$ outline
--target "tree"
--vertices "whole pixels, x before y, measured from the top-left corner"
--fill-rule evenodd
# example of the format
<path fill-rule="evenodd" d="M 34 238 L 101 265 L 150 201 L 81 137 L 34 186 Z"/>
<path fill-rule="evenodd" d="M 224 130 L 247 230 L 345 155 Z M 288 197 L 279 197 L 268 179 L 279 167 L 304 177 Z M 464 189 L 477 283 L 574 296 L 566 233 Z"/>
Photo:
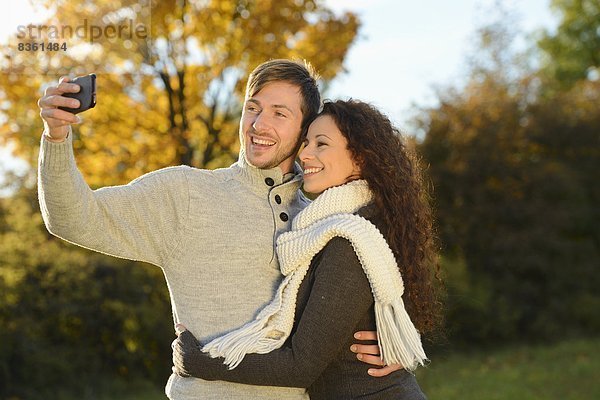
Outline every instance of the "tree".
<path fill-rule="evenodd" d="M 168 296 L 161 271 L 153 267 L 138 265 L 131 261 L 118 260 L 69 245 L 52 237 L 45 229 L 39 211 L 36 192 L 23 186 L 12 197 L 0 199 L 0 397 L 46 398 L 54 396 L 65 381 L 69 383 L 68 390 L 82 392 L 86 386 L 98 387 L 93 380 L 104 376 L 151 379 L 161 386 L 168 374 L 171 356 L 168 345 L 173 335 Z"/>
<path fill-rule="evenodd" d="M 344 58 L 360 24 L 355 14 L 335 15 L 317 1 L 222 0 L 162 0 L 152 2 L 152 41 L 132 40 L 127 50 L 122 44 L 106 41 L 82 56 L 69 52 L 18 52 L 16 37 L 4 48 L 0 64 L 0 144 L 15 143 L 16 154 L 35 166 L 42 127 L 36 103 L 44 88 L 60 74 L 98 71 L 98 107 L 81 115 L 86 122 L 75 129 L 74 147 L 78 165 L 92 187 L 125 183 L 146 172 L 177 163 L 210 168 L 227 165 L 237 157 L 237 121 L 246 74 L 258 64 L 270 58 L 304 58 L 312 62 L 326 82 L 341 71 Z M 162 387 L 170 365 L 170 343 L 174 336 L 167 290 L 160 269 L 108 257 L 71 246 L 49 235 L 43 226 L 33 185 L 24 182 L 15 186 L 14 196 L 0 199 L 0 397 L 46 398 L 55 396 L 66 380 L 71 388 L 80 389 L 102 377 L 149 378 Z M 79 25 L 84 19 L 99 22 L 112 11 L 134 6 L 143 0 L 74 0 L 33 0 L 55 8 L 56 20 L 51 18 L 48 24 Z M 80 44 L 74 38 L 68 46 Z"/>
<path fill-rule="evenodd" d="M 598 193 L 593 182 L 599 159 L 597 133 L 600 128 L 598 108 L 599 85 L 592 82 L 585 83 L 551 100 L 541 96 L 538 76 L 512 64 L 490 63 L 485 60 L 512 60 L 509 54 L 498 56 L 496 44 L 490 57 L 485 46 L 477 54 L 484 59 L 471 71 L 465 88 L 451 89 L 440 95 L 440 105 L 424 111 L 418 120 L 419 127 L 427 133 L 420 149 L 430 165 L 429 172 L 434 184 L 442 241 L 445 245 L 445 262 L 448 272 L 448 320 L 453 338 L 463 342 L 481 342 L 496 343 L 500 341 L 554 339 L 566 334 L 594 332 L 600 321 L 588 311 L 600 303 L 593 287 L 600 283 L 592 265 L 599 257 L 597 211 Z M 492 35 L 481 43 L 503 43 L 505 36 L 497 38 Z M 521 71 L 517 77 L 508 71 Z"/>
<path fill-rule="evenodd" d="M 547 76 L 561 87 L 566 88 L 572 87 L 575 82 L 587 78 L 600 79 L 600 0 L 552 0 L 552 7 L 561 19 L 556 33 L 545 32 L 539 41 L 539 45 L 546 55 L 543 65 L 543 70 Z"/>
<path fill-rule="evenodd" d="M 98 107 L 83 114 L 85 122 L 77 131 L 75 147 L 79 165 L 91 184 L 95 186 L 127 182 L 147 171 L 174 164 L 213 168 L 226 165 L 237 158 L 237 122 L 240 112 L 241 97 L 248 72 L 261 62 L 271 58 L 302 58 L 311 61 L 326 82 L 341 71 L 344 58 L 355 37 L 359 24 L 356 16 L 350 13 L 337 16 L 317 1 L 223 0 L 201 1 L 170 0 L 152 2 L 151 41 L 138 38 L 129 41 L 129 50 L 119 43 L 106 40 L 89 52 L 83 60 L 68 52 L 45 53 L 17 52 L 15 39 L 5 47 L 6 57 L 0 80 L 0 113 L 0 140 L 15 142 L 17 155 L 24 157 L 33 164 L 42 125 L 34 105 L 40 88 L 51 80 L 40 73 L 31 76 L 31 70 L 52 74 L 60 70 L 75 72 L 82 63 L 89 71 L 97 69 L 107 70 L 109 64 L 115 72 L 99 75 Z M 117 10 L 132 7 L 140 1 L 79 1 L 37 0 L 42 4 L 55 7 L 59 22 L 52 18 L 49 24 L 77 26 L 87 19 L 102 24 L 102 18 Z"/>

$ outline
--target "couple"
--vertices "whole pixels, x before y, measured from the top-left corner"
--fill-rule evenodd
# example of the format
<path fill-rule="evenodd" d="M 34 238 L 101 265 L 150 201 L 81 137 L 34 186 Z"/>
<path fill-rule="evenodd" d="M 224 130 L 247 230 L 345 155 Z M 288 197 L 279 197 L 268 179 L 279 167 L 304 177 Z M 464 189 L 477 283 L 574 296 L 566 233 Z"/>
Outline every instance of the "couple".
<path fill-rule="evenodd" d="M 423 332 L 432 327 L 435 310 L 431 280 L 431 220 L 417 166 L 388 119 L 370 106 L 356 101 L 325 103 L 319 115 L 320 98 L 315 79 L 308 67 L 288 60 L 274 60 L 259 65 L 249 77 L 240 127 L 240 159 L 229 168 L 208 171 L 183 166 L 167 168 L 142 176 L 127 185 L 91 190 L 75 166 L 70 125 L 79 118 L 56 107 L 73 107 L 77 101 L 60 95 L 79 90 L 65 79 L 48 89 L 39 102 L 45 126 L 39 160 L 39 194 L 42 213 L 49 232 L 71 242 L 110 255 L 153 263 L 162 268 L 169 288 L 175 323 L 186 325 L 173 345 L 174 371 L 165 390 L 170 399 L 302 399 L 307 391 L 311 398 L 381 398 L 422 399 L 423 395 L 410 371 L 426 359 L 416 328 Z M 299 155 L 304 168 L 304 190 L 321 195 L 311 204 L 301 193 L 302 171 L 294 160 L 303 140 L 305 147 Z M 358 330 L 367 341 L 376 327 L 381 353 L 376 343 L 356 344 L 352 334 Z M 386 367 L 383 373 L 358 362 L 349 347 L 365 362 L 374 364 L 395 363 L 404 368 Z"/>

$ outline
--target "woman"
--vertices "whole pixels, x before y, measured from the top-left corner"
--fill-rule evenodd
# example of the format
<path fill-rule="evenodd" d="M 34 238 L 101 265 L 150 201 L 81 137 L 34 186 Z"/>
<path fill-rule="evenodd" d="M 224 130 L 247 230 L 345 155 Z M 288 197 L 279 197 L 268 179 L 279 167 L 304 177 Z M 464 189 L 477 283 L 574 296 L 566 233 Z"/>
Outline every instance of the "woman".
<path fill-rule="evenodd" d="M 294 219 L 291 231 L 283 234 L 277 239 L 277 253 L 285 278 L 272 302 L 249 324 L 207 344 L 200 344 L 189 331 L 182 332 L 174 344 L 174 363 L 177 374 L 211 380 L 222 380 L 255 385 L 306 387 L 311 399 L 421 399 L 425 398 L 410 370 L 426 361 L 418 332 L 431 332 L 438 322 L 439 309 L 432 281 L 435 263 L 431 214 L 416 162 L 388 118 L 369 105 L 358 101 L 325 102 L 322 113 L 310 125 L 300 157 L 304 170 L 304 188 L 307 192 L 321 195 Z M 389 364 L 400 363 L 406 368 L 379 379 L 370 378 L 348 349 L 354 341 L 352 333 L 358 330 L 372 330 L 377 329 L 382 360 Z"/>

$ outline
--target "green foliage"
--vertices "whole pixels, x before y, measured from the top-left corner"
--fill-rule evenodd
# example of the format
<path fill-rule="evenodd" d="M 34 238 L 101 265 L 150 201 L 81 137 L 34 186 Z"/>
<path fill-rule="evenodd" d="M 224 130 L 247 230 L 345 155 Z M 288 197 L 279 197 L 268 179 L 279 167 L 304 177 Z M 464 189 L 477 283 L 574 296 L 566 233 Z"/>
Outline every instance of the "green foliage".
<path fill-rule="evenodd" d="M 487 35 L 478 57 L 504 61 L 477 64 L 465 88 L 450 90 L 440 97 L 439 106 L 423 111 L 417 122 L 426 135 L 419 148 L 430 167 L 428 172 L 434 184 L 440 234 L 444 245 L 448 292 L 446 317 L 451 338 L 460 343 L 497 343 L 503 341 L 536 341 L 597 331 L 600 326 L 600 317 L 591 311 L 600 305 L 597 288 L 600 282 L 596 269 L 600 253 L 599 192 L 596 177 L 600 159 L 600 83 L 583 79 L 571 89 L 555 92 L 554 96 L 541 96 L 545 83 L 536 75 L 514 67 L 511 54 L 498 54 L 501 49 L 494 41 L 494 32 L 502 34 L 498 39 L 502 44 L 506 38 L 505 30 L 496 28 L 481 31 Z M 520 71 L 520 75 L 514 78 L 514 71 Z"/>
<path fill-rule="evenodd" d="M 114 259 L 71 246 L 48 234 L 40 217 L 35 191 L 24 189 L 13 197 L 0 200 L 0 314 L 0 396 L 11 395 L 30 399 L 53 398 L 64 381 L 69 383 L 69 390 L 84 393 L 92 388 L 101 389 L 92 383 L 97 375 L 150 379 L 161 386 L 169 374 L 170 356 L 169 344 L 173 336 L 173 331 L 168 296 L 161 271 L 157 268 Z"/>
<path fill-rule="evenodd" d="M 596 79 L 600 78 L 600 26 L 600 0 L 553 0 L 552 6 L 561 19 L 559 26 L 556 33 L 545 33 L 539 42 L 539 46 L 547 55 L 544 65 L 544 72 L 548 74 L 551 80 L 560 87 L 565 88 L 571 87 L 578 81 L 586 78 L 595 73 Z"/>
<path fill-rule="evenodd" d="M 521 108 L 519 103 L 524 93 L 509 94 L 507 89 L 488 83 L 469 88 L 462 98 L 452 98 L 428 114 L 428 132 L 421 149 L 430 166 L 429 172 L 435 186 L 439 221 L 443 243 L 447 246 L 447 256 L 461 262 L 450 264 L 449 269 L 465 263 L 467 272 L 458 278 L 467 281 L 455 287 L 449 283 L 448 317 L 453 335 L 462 342 L 551 338 L 598 329 L 600 319 L 580 307 L 598 305 L 597 288 L 600 282 L 595 270 L 599 256 L 598 190 L 593 182 L 599 159 L 597 134 L 600 130 L 600 118 L 596 108 L 600 88 L 590 84 L 588 96 L 574 93 L 550 104 L 535 104 Z M 574 105 L 577 101 L 577 118 L 570 117 Z"/>

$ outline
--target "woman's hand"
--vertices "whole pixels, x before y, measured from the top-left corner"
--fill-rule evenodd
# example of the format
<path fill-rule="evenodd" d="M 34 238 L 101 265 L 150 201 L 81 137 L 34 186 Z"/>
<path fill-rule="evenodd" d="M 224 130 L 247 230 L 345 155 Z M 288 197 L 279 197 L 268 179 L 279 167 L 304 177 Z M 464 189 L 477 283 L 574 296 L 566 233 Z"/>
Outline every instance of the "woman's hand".
<path fill-rule="evenodd" d="M 368 371 L 369 375 L 376 377 L 381 377 L 386 376 L 395 371 L 402 369 L 403 368 L 400 364 L 385 365 L 380 356 L 380 350 L 378 344 L 354 344 L 349 348 L 352 352 L 357 353 L 357 358 L 361 361 L 365 363 L 381 367 L 382 368 L 370 368 Z M 361 341 L 377 341 L 377 331 L 359 331 L 354 334 L 355 338 Z"/>
<path fill-rule="evenodd" d="M 172 370 L 174 373 L 183 377 L 200 377 L 199 366 L 194 362 L 202 353 L 199 342 L 189 330 L 182 324 L 176 324 L 175 328 L 177 337 L 172 343 L 173 357 L 173 365 Z"/>

